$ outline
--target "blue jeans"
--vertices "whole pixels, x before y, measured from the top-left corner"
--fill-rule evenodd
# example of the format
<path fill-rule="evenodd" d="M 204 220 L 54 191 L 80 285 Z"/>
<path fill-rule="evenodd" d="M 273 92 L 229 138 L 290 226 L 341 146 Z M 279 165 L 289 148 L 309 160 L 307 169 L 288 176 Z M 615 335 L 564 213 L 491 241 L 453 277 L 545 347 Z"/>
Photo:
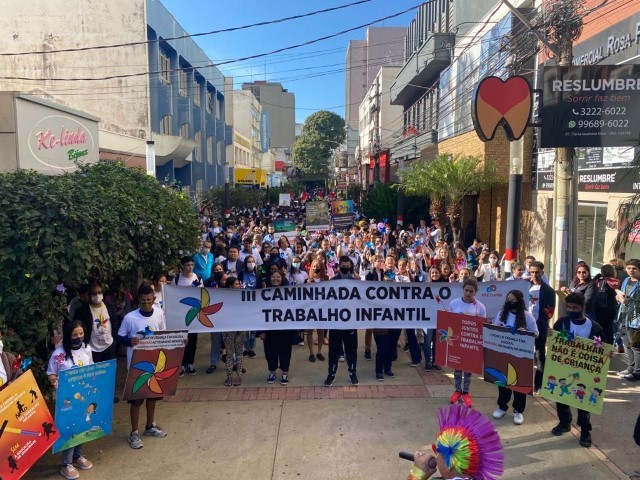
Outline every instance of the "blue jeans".
<path fill-rule="evenodd" d="M 244 348 L 247 350 L 253 350 L 255 349 L 256 339 L 256 331 L 250 331 L 252 332 L 247 332 L 247 336 L 244 344 Z"/>
<path fill-rule="evenodd" d="M 211 342 L 210 359 L 210 365 L 217 365 L 219 361 L 221 345 L 222 341 L 222 337 L 221 333 L 210 333 Z"/>
<path fill-rule="evenodd" d="M 62 451 L 62 464 L 67 465 L 72 464 L 74 460 L 76 460 L 82 456 L 83 448 L 83 444 L 76 446 Z"/>
<path fill-rule="evenodd" d="M 429 363 L 434 364 L 435 362 L 435 342 L 434 344 L 435 336 L 435 329 L 428 329 L 424 331 L 424 340 L 422 348 L 425 358 L 425 365 Z M 431 346 L 433 342 L 433 347 Z"/>

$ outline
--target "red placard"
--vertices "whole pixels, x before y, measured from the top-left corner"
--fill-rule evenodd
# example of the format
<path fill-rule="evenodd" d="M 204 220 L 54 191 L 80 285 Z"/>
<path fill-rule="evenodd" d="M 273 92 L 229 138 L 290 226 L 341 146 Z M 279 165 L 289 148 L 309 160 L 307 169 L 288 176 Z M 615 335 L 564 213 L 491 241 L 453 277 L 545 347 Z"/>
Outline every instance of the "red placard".
<path fill-rule="evenodd" d="M 483 324 L 488 320 L 485 318 L 443 311 L 438 311 L 437 320 L 437 333 L 436 364 L 478 374 L 483 374 Z"/>

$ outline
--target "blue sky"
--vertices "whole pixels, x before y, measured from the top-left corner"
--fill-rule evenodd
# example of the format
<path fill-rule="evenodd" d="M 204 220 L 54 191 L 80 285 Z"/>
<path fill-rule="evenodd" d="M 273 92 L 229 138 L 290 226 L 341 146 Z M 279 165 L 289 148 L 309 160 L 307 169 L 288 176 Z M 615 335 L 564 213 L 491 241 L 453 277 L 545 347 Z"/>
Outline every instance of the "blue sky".
<path fill-rule="evenodd" d="M 365 38 L 365 28 L 331 39 L 276 55 L 254 60 L 222 66 L 220 70 L 225 75 L 234 77 L 236 84 L 248 81 L 265 79 L 272 81 L 281 81 L 284 87 L 296 94 L 296 122 L 303 122 L 307 116 L 320 109 L 330 109 L 343 116 L 345 99 L 345 78 L 344 65 L 348 40 Z M 300 43 L 373 21 L 420 4 L 420 0 L 373 0 L 368 3 L 303 19 L 228 33 L 199 37 L 194 40 L 214 62 L 260 53 Z M 355 0 L 296 1 L 292 0 L 160 0 L 187 32 L 191 34 L 275 19 L 347 4 Z M 407 26 L 415 15 L 414 11 L 375 26 Z"/>

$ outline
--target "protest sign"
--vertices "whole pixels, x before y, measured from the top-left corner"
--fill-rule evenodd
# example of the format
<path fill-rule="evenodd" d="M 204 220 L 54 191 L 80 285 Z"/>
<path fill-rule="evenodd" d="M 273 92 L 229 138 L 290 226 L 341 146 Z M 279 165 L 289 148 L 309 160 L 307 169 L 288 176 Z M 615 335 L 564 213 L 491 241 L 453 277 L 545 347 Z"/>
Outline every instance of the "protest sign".
<path fill-rule="evenodd" d="M 511 328 L 492 325 L 483 325 L 484 369 L 484 380 L 495 385 L 505 387 L 524 394 L 530 394 L 533 388 L 535 336 L 533 332 L 513 330 Z"/>
<path fill-rule="evenodd" d="M 613 347 L 600 341 L 576 336 L 569 332 L 550 331 L 547 341 L 547 355 L 545 365 L 541 397 L 601 415 L 602 411 L 611 354 Z"/>
<path fill-rule="evenodd" d="M 284 207 L 290 207 L 291 205 L 291 195 L 288 193 L 280 193 L 279 196 L 279 206 Z"/>
<path fill-rule="evenodd" d="M 486 318 L 454 313 L 446 311 L 437 311 L 437 330 L 436 365 L 445 366 L 455 369 L 478 374 L 482 374 L 483 349 L 482 330 Z"/>
<path fill-rule="evenodd" d="M 116 359 L 62 371 L 58 374 L 58 387 L 55 412 L 55 423 L 61 436 L 52 447 L 54 453 L 112 434 L 113 406 L 117 363 Z"/>
<path fill-rule="evenodd" d="M 285 235 L 290 242 L 297 236 L 295 221 L 288 219 L 279 218 L 274 221 L 274 229 L 277 234 L 279 234 L 278 237 L 281 235 Z"/>
<path fill-rule="evenodd" d="M 132 357 L 125 384 L 123 399 L 132 400 L 175 395 L 179 376 L 179 371 L 182 361 L 187 334 L 186 330 L 176 331 L 152 331 L 141 332 L 142 337 L 139 343 L 133 347 Z"/>
<path fill-rule="evenodd" d="M 345 200 L 341 201 L 333 201 L 331 204 L 331 210 L 332 222 L 336 230 L 340 231 L 348 229 L 352 227 L 354 223 L 354 204 L 352 200 Z"/>
<path fill-rule="evenodd" d="M 446 307 L 451 299 L 462 295 L 462 283 L 418 283 L 368 282 L 349 280 L 336 280 L 329 282 L 322 282 L 254 290 L 181 287 L 167 284 L 164 289 L 167 328 L 176 330 L 188 328 L 190 332 L 259 331 L 271 330 L 323 328 L 328 329 L 407 328 L 435 328 L 437 311 Z M 525 281 L 487 282 L 481 287 L 491 292 L 481 299 L 487 309 L 489 319 L 498 313 L 509 290 L 516 289 L 526 292 L 529 284 Z"/>
<path fill-rule="evenodd" d="M 0 479 L 11 480 L 21 478 L 28 470 L 48 449 L 58 439 L 59 434 L 53 420 L 32 373 L 30 369 L 0 392 L 0 454 L 3 460 L 0 464 Z"/>
<path fill-rule="evenodd" d="M 329 210 L 326 201 L 313 201 L 306 203 L 306 220 L 307 230 L 311 232 L 318 231 L 329 231 L 330 226 Z"/>

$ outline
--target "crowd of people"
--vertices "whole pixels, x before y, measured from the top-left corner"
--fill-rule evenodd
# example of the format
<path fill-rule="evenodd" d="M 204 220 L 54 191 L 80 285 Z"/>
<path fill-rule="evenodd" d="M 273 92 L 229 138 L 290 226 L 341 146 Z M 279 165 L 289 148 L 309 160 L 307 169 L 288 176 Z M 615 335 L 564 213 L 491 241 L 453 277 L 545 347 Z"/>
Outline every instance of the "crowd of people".
<path fill-rule="evenodd" d="M 495 313 L 494 323 L 534 332 L 537 363 L 534 386 L 536 393 L 542 386 L 546 341 L 556 305 L 556 291 L 547 284 L 543 263 L 528 255 L 523 262 L 506 265 L 502 256 L 475 237 L 469 246 L 454 240 L 436 219 L 429 227 L 425 218 L 417 226 L 395 227 L 356 215 L 352 227 L 343 231 L 314 232 L 305 225 L 304 206 L 286 210 L 268 207 L 228 211 L 221 217 L 202 213 L 202 244 L 198 251 L 180 258 L 180 271 L 157 273 L 152 282 L 141 285 L 135 298 L 119 283 L 111 287 L 108 296 L 103 295 L 101 282 L 94 280 L 80 288 L 69 304 L 69 319 L 57 340 L 57 349 L 52 353 L 47 372 L 54 388 L 59 370 L 115 358 L 119 344 L 131 349 L 136 343 L 135 330 L 152 322 L 154 329 L 164 329 L 162 285 L 255 289 L 343 279 L 358 281 L 407 282 L 462 282 L 462 296 L 449 302 L 449 311 L 487 317 L 485 306 L 475 298 L 479 281 L 528 280 L 528 297 L 519 289 L 510 290 L 500 311 Z M 333 385 L 340 362 L 346 362 L 350 385 L 358 386 L 358 357 L 371 364 L 378 382 L 395 376 L 393 369 L 401 349 L 409 353 L 410 367 L 433 371 L 443 370 L 435 361 L 436 341 L 435 330 L 370 329 L 364 333 L 364 348 L 359 352 L 357 330 L 300 330 L 210 333 L 211 342 L 207 374 L 213 374 L 224 363 L 223 386 L 240 386 L 248 365 L 245 359 L 255 359 L 257 338 L 261 340 L 267 365 L 266 383 L 289 384 L 293 345 L 307 346 L 309 362 L 327 362 L 326 388 Z M 637 295 L 640 266 L 639 260 L 628 260 L 623 272 L 616 258 L 592 280 L 588 264 L 579 261 L 571 284 L 560 293 L 566 297 L 568 315 L 554 324 L 576 329 L 577 335 L 593 338 L 593 333 L 621 348 L 624 333 L 630 350 L 628 368 L 620 374 L 628 381 L 640 380 L 640 317 L 632 300 Z M 63 476 L 71 480 L 79 477 L 78 469 L 91 469 L 91 462 L 83 457 L 81 446 L 63 452 Z M 470 372 L 455 371 L 455 388 L 450 401 L 472 407 Z M 196 356 L 198 334 L 190 333 L 179 375 L 197 375 Z M 146 400 L 147 420 L 142 434 L 160 438 L 167 434 L 154 420 L 156 399 Z M 138 426 L 141 401 L 131 402 L 131 448 L 141 448 L 143 444 Z M 500 386 L 494 418 L 499 419 L 507 414 L 513 391 Z M 558 406 L 559 425 L 552 430 L 557 436 L 569 430 L 572 419 L 568 406 Z M 523 424 L 526 395 L 515 392 L 513 396 L 513 422 Z M 578 422 L 582 429 L 581 446 L 591 446 L 589 414 L 579 409 Z M 284 216 L 297 223 L 295 232 L 277 233 L 274 220 Z"/>

